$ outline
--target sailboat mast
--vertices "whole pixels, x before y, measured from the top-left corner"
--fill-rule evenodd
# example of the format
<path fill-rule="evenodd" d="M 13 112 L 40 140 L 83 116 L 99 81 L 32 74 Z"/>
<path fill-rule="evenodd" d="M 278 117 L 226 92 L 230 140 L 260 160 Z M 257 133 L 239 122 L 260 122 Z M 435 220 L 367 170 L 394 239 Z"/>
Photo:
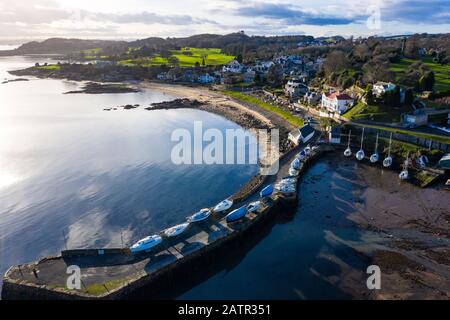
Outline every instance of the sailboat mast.
<path fill-rule="evenodd" d="M 364 129 L 366 128 L 363 128 L 361 141 L 361 145 L 360 149 L 362 149 L 364 136 Z"/>
<path fill-rule="evenodd" d="M 376 138 L 375 153 L 377 153 L 378 143 L 378 132 Z"/>
<path fill-rule="evenodd" d="M 351 134 L 351 130 L 349 131 L 348 142 L 348 149 L 350 146 L 350 142 Z"/>
<path fill-rule="evenodd" d="M 391 148 L 392 136 L 392 131 L 390 135 L 389 147 L 388 152 L 388 156 L 390 157 Z"/>

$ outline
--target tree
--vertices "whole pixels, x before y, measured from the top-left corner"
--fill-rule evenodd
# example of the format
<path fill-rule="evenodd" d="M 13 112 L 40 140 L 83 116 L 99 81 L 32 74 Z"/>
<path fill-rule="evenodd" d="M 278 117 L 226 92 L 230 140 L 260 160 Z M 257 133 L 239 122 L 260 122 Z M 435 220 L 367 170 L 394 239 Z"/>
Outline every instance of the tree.
<path fill-rule="evenodd" d="M 432 91 L 434 86 L 435 80 L 434 73 L 433 71 L 429 71 L 421 76 L 419 79 L 419 86 L 420 90 L 427 91 Z"/>
<path fill-rule="evenodd" d="M 243 59 L 242 54 L 238 54 L 236 57 L 236 61 L 238 61 L 240 63 L 244 62 L 243 61 Z"/>
<path fill-rule="evenodd" d="M 168 58 L 168 63 L 175 66 L 176 65 L 178 65 L 179 61 L 179 60 L 175 55 L 174 57 L 173 55 Z"/>
<path fill-rule="evenodd" d="M 200 64 L 197 60 L 195 63 L 195 67 L 200 67 Z"/>
<path fill-rule="evenodd" d="M 325 73 L 328 77 L 332 72 L 336 72 L 337 73 L 344 70 L 349 67 L 350 64 L 348 59 L 346 55 L 343 51 L 337 50 L 335 50 L 328 54 L 324 63 L 324 69 Z"/>
<path fill-rule="evenodd" d="M 370 83 L 366 88 L 366 102 L 368 105 L 372 105 L 374 103 L 374 99 L 372 89 L 373 91 L 373 87 Z"/>
<path fill-rule="evenodd" d="M 281 65 L 279 64 L 273 64 L 269 69 L 268 71 L 267 78 L 270 83 L 275 86 L 281 84 L 283 80 L 283 70 Z"/>

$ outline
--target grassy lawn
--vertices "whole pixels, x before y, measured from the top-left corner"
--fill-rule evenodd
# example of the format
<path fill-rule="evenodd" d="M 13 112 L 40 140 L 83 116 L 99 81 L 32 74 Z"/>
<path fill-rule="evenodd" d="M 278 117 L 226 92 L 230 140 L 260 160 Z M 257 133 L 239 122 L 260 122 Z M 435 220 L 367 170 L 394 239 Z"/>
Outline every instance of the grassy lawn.
<path fill-rule="evenodd" d="M 360 126 L 372 128 L 380 130 L 388 131 L 396 133 L 401 133 L 403 134 L 426 139 L 432 139 L 433 141 L 442 142 L 440 143 L 450 144 L 450 137 L 443 136 L 426 133 L 394 128 L 387 127 L 375 125 L 352 123 L 352 124 Z"/>
<path fill-rule="evenodd" d="M 413 111 L 411 107 L 407 106 L 403 106 L 398 108 L 394 108 L 389 106 L 381 105 L 365 105 L 363 102 L 359 101 L 356 105 L 343 114 L 343 118 L 344 117 L 350 120 L 369 120 L 381 122 L 386 122 L 391 123 L 396 122 L 400 122 L 401 114 L 404 113 Z"/>
<path fill-rule="evenodd" d="M 60 66 L 55 64 L 51 64 L 53 65 L 42 66 L 36 67 L 34 68 L 45 70 L 60 70 Z"/>
<path fill-rule="evenodd" d="M 221 92 L 233 98 L 262 107 L 263 108 L 277 114 L 288 121 L 288 122 L 297 127 L 303 126 L 303 119 L 292 115 L 289 112 L 272 105 L 261 100 L 255 97 L 247 95 L 243 93 L 227 90 L 221 91 Z"/>
<path fill-rule="evenodd" d="M 437 91 L 441 91 L 450 90 L 450 64 L 443 65 L 433 62 L 431 57 L 422 58 L 421 61 L 427 66 L 435 73 L 435 84 L 434 89 Z M 390 63 L 390 69 L 396 73 L 396 77 L 397 81 L 404 75 L 406 69 L 413 63 L 420 60 L 418 59 L 410 59 L 404 58 L 398 63 Z"/>
<path fill-rule="evenodd" d="M 185 67 L 190 67 L 195 66 L 197 61 L 201 66 L 203 55 L 205 58 L 205 65 L 222 65 L 226 64 L 235 58 L 234 56 L 230 56 L 222 53 L 220 49 L 214 48 L 184 48 L 180 50 L 171 50 L 172 55 L 179 59 L 178 66 Z M 169 64 L 168 59 L 159 55 L 152 57 L 146 57 L 135 59 L 131 59 L 119 61 L 119 64 L 126 65 L 137 65 L 148 66 L 165 64 Z M 191 53 L 189 55 L 183 54 L 187 52 Z"/>

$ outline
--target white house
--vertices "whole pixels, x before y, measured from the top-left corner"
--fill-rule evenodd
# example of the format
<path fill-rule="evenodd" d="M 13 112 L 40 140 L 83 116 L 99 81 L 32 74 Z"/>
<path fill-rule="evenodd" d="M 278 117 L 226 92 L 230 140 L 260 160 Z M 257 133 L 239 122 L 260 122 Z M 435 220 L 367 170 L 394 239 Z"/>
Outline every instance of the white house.
<path fill-rule="evenodd" d="M 386 92 L 395 90 L 396 86 L 395 84 L 388 82 L 377 82 L 377 83 L 373 85 L 373 89 L 372 92 L 376 97 L 380 97 Z"/>
<path fill-rule="evenodd" d="M 342 94 L 338 91 L 339 92 L 327 93 L 329 94 L 323 93 L 322 96 L 322 107 L 326 108 L 328 111 L 340 114 L 344 113 L 349 107 L 353 105 L 354 101 L 354 99 L 350 97 L 350 96 L 346 94 Z"/>
<path fill-rule="evenodd" d="M 237 73 L 241 73 L 243 68 L 243 66 L 236 60 L 232 60 L 226 65 L 222 67 L 222 71 L 224 72 Z"/>
<path fill-rule="evenodd" d="M 247 70 L 244 74 L 244 82 L 247 83 L 253 83 L 255 81 L 256 73 L 256 72 L 251 69 L 247 69 Z"/>
<path fill-rule="evenodd" d="M 288 139 L 295 145 L 297 145 L 301 143 L 305 143 L 309 141 L 314 135 L 315 131 L 310 125 L 304 125 L 304 126 L 298 129 L 291 131 L 288 135 Z"/>

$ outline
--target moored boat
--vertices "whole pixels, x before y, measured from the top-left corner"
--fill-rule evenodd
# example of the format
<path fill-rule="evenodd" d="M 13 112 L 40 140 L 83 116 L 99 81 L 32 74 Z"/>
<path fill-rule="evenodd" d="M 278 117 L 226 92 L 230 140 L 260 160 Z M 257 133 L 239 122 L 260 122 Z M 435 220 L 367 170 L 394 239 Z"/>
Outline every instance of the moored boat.
<path fill-rule="evenodd" d="M 361 140 L 361 144 L 360 149 L 356 154 L 356 159 L 360 161 L 364 159 L 365 155 L 365 154 L 363 150 L 364 131 L 365 128 L 363 128 Z"/>
<path fill-rule="evenodd" d="M 390 135 L 390 136 L 388 152 L 388 156 L 383 160 L 383 166 L 386 167 L 390 167 L 392 164 L 393 160 L 390 153 L 391 151 L 392 136 L 392 132 Z"/>
<path fill-rule="evenodd" d="M 291 168 L 297 170 L 300 168 L 300 163 L 301 165 L 300 159 L 296 158 L 291 162 L 290 167 Z"/>
<path fill-rule="evenodd" d="M 344 152 L 344 156 L 349 157 L 353 154 L 352 153 L 350 146 L 351 133 L 351 129 L 349 132 L 348 140 L 348 144 L 346 150 Z"/>
<path fill-rule="evenodd" d="M 373 154 L 370 157 L 370 159 L 371 163 L 375 163 L 378 162 L 379 158 L 378 151 L 377 152 L 378 146 L 378 133 L 377 133 L 375 146 L 375 150 Z"/>
<path fill-rule="evenodd" d="M 260 197 L 267 197 L 271 195 L 272 195 L 274 189 L 273 188 L 273 184 L 272 186 L 271 184 L 266 186 L 261 190 L 260 195 Z"/>
<path fill-rule="evenodd" d="M 247 211 L 246 207 L 244 206 L 241 207 L 236 209 L 229 213 L 226 217 L 226 221 L 229 222 L 233 222 L 241 219 L 246 215 Z"/>
<path fill-rule="evenodd" d="M 207 208 L 203 208 L 205 209 L 202 209 L 196 213 L 189 217 L 187 219 L 188 222 L 197 222 L 202 221 L 208 218 L 211 214 L 211 210 Z"/>
<path fill-rule="evenodd" d="M 134 253 L 145 251 L 149 251 L 149 250 L 162 242 L 162 237 L 159 235 L 151 235 L 140 240 L 134 244 L 130 247 L 131 252 Z"/>
<path fill-rule="evenodd" d="M 259 201 L 254 201 L 247 205 L 247 211 L 250 212 L 255 212 L 259 209 L 261 202 Z"/>
<path fill-rule="evenodd" d="M 188 227 L 189 225 L 188 221 L 187 223 L 183 223 L 166 229 L 162 232 L 164 236 L 169 237 L 175 237 L 179 235 L 185 231 Z"/>
<path fill-rule="evenodd" d="M 218 212 L 222 212 L 227 210 L 230 209 L 233 204 L 233 201 L 229 199 L 225 199 L 219 203 L 214 207 L 213 211 L 217 213 Z"/>

